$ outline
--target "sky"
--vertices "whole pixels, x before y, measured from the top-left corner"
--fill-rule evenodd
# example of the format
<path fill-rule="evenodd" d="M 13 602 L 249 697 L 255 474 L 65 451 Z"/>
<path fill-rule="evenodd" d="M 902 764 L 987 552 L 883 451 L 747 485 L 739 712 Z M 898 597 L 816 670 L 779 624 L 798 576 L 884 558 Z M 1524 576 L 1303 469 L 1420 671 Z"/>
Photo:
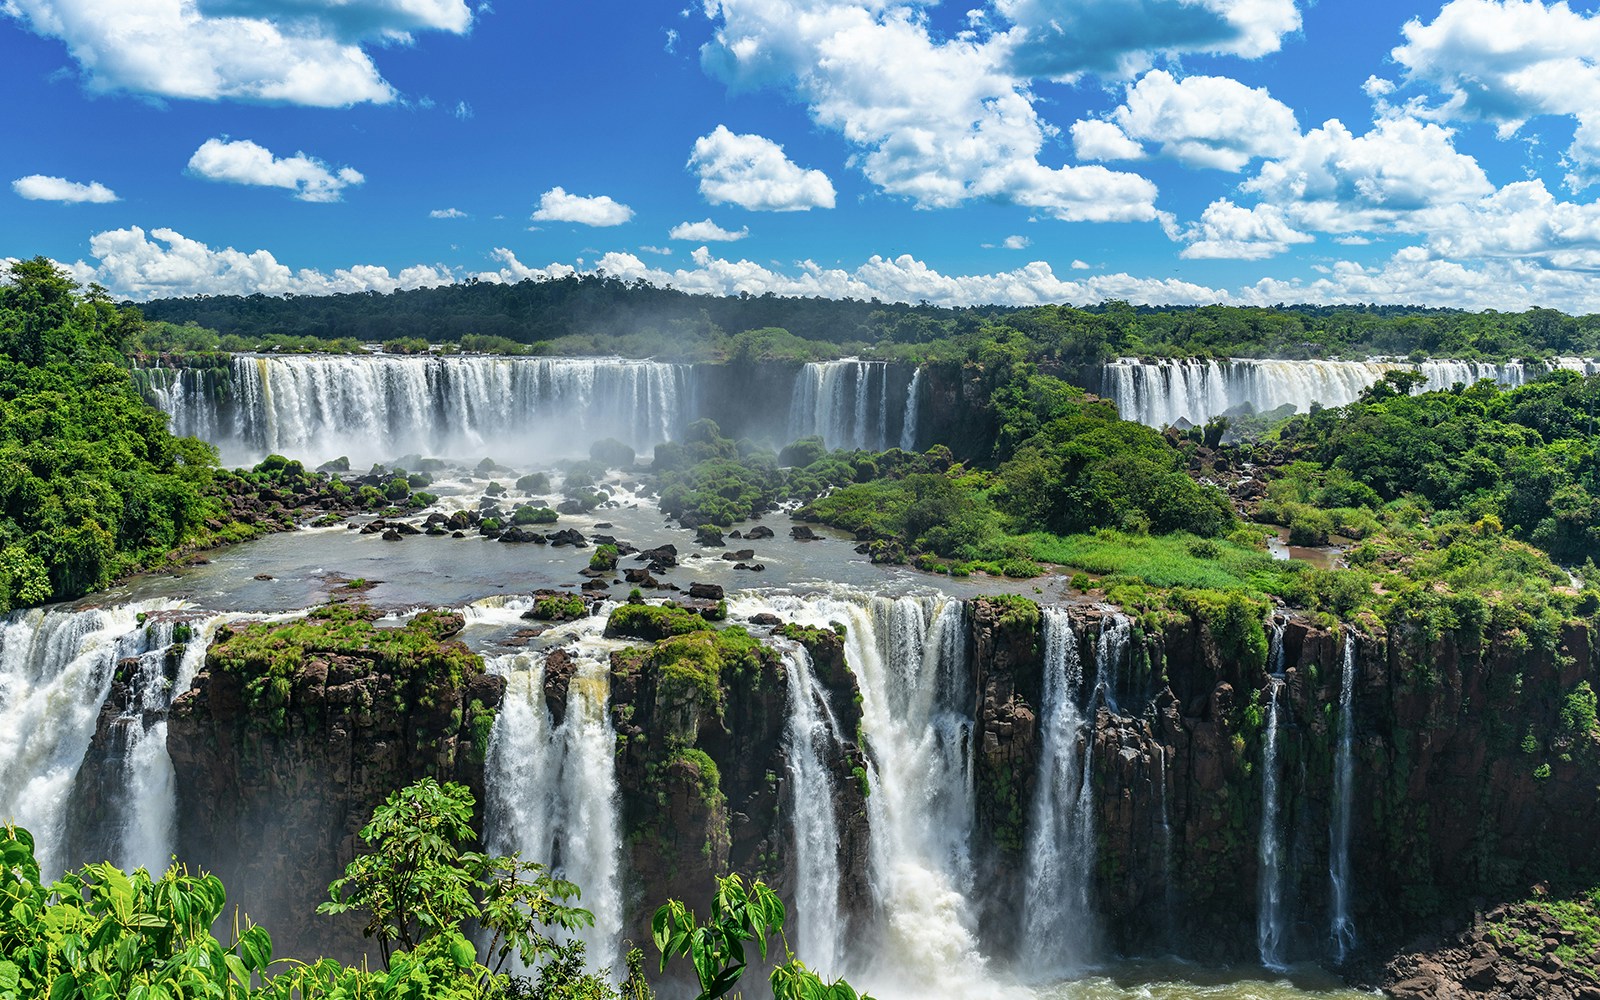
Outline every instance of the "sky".
<path fill-rule="evenodd" d="M 685 5 L 611 0 L 0 0 L 0 257 L 46 256 L 132 300 L 190 294 L 379 292 L 465 280 L 512 281 L 594 271 L 704 292 L 854 297 L 945 304 L 1366 302 L 1600 313 L 1600 3 L 1530 0 L 699 0 Z"/>

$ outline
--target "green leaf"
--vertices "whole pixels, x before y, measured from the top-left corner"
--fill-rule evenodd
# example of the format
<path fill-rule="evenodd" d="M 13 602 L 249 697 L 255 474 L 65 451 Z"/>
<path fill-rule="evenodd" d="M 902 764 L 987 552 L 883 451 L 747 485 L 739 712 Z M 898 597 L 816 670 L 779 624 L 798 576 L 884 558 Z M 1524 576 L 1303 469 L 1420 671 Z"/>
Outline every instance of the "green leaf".
<path fill-rule="evenodd" d="M 263 973 L 271 962 L 272 948 L 270 937 L 263 927 L 252 926 L 241 935 L 238 946 L 238 952 L 246 968 L 253 972 Z"/>
<path fill-rule="evenodd" d="M 465 969 L 475 964 L 476 958 L 476 952 L 472 945 L 463 937 L 457 936 L 450 942 L 449 948 L 451 956 L 458 968 Z"/>

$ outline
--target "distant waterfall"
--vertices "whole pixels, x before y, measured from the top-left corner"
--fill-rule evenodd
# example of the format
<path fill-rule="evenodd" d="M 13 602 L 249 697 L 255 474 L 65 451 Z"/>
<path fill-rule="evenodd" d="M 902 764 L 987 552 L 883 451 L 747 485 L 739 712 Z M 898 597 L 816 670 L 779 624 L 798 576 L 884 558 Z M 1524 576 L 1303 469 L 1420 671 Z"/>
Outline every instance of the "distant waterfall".
<path fill-rule="evenodd" d="M 1274 673 L 1268 678 L 1262 769 L 1262 812 L 1258 850 L 1258 948 L 1261 963 L 1269 969 L 1285 968 L 1286 929 L 1283 842 L 1281 823 L 1279 746 L 1279 694 L 1284 685 L 1284 626 L 1273 623 L 1270 656 Z"/>
<path fill-rule="evenodd" d="M 1350 909 L 1350 843 L 1353 802 L 1354 684 L 1357 655 L 1357 639 L 1353 631 L 1346 629 L 1343 656 L 1339 709 L 1339 733 L 1334 772 L 1334 808 L 1330 832 L 1330 934 L 1336 961 L 1342 963 L 1354 947 L 1356 939 Z"/>
<path fill-rule="evenodd" d="M 1512 388 L 1557 367 L 1586 372 L 1600 371 L 1600 363 L 1571 358 L 1536 364 L 1427 360 L 1416 364 L 1388 359 L 1353 361 L 1232 359 L 1228 360 L 1122 358 L 1103 366 L 1101 393 L 1114 401 L 1122 417 L 1162 429 L 1183 419 L 1196 426 L 1246 403 L 1259 413 L 1293 403 L 1298 412 L 1307 412 L 1313 403 L 1328 407 L 1346 406 L 1391 370 L 1414 370 L 1425 376 L 1424 391 L 1448 390 L 1457 383 L 1472 384 L 1485 378 Z"/>
<path fill-rule="evenodd" d="M 915 451 L 918 444 L 918 422 L 920 405 L 921 383 L 923 371 L 920 365 L 915 370 L 907 391 L 907 400 L 901 429 L 900 448 L 906 451 Z"/>
<path fill-rule="evenodd" d="M 834 361 L 807 363 L 796 376 L 790 415 L 789 438 L 793 440 L 810 436 L 820 436 L 829 449 L 883 450 L 888 447 L 888 363 L 880 361 L 866 361 L 851 358 Z"/>
<path fill-rule="evenodd" d="M 789 716 L 785 736 L 785 751 L 789 762 L 796 877 L 795 919 L 800 954 L 811 967 L 829 975 L 836 974 L 844 951 L 843 928 L 839 915 L 841 876 L 839 849 L 841 834 L 834 807 L 834 782 L 827 761 L 844 742 L 825 690 L 817 680 L 807 651 L 796 644 L 782 647 L 789 694 Z"/>
<path fill-rule="evenodd" d="M 1096 930 L 1091 891 L 1096 849 L 1092 776 L 1088 768 L 1094 735 L 1091 715 L 1080 707 L 1083 690 L 1083 670 L 1078 651 L 1078 641 L 1065 608 L 1044 608 L 1043 693 L 1040 717 L 1040 766 L 1027 842 L 1027 872 L 1023 909 L 1021 953 L 1028 975 L 1043 978 L 1082 968 L 1093 959 Z"/>
<path fill-rule="evenodd" d="M 142 374 L 148 397 L 172 415 L 174 432 L 199 436 L 218 445 L 226 462 L 249 463 L 279 452 L 315 464 L 345 455 L 358 467 L 411 454 L 467 458 L 542 459 L 584 454 L 592 441 L 612 436 L 642 452 L 679 435 L 695 409 L 692 366 L 611 358 L 317 356 L 237 356 L 229 372 L 232 398 L 226 405 L 190 375 Z"/>
<path fill-rule="evenodd" d="M 606 620 L 602 617 L 584 621 L 576 649 L 577 670 L 570 681 L 563 724 L 553 726 L 544 694 L 545 653 L 521 652 L 487 660 L 488 669 L 506 678 L 506 693 L 492 732 L 484 771 L 487 791 L 486 840 L 494 852 L 520 851 L 525 860 L 543 862 L 582 888 L 579 904 L 595 916 L 594 926 L 574 935 L 585 943 L 590 967 L 607 970 L 619 961 L 623 911 L 620 875 L 621 839 L 619 793 L 615 770 L 616 737 L 609 718 L 609 655 L 594 638 Z"/>

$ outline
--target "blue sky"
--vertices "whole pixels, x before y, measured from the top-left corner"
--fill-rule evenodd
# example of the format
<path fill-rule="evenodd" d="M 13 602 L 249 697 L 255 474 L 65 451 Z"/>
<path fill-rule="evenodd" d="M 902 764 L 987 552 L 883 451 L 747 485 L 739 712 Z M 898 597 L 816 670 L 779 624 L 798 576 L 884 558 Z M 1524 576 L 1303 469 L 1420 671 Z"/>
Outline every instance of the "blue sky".
<path fill-rule="evenodd" d="M 905 0 L 698 0 L 686 7 L 608 0 L 571 4 L 442 0 L 0 0 L 0 59 L 9 95 L 0 114 L 0 256 L 47 255 L 131 298 L 187 293 L 382 290 L 466 279 L 510 280 L 594 269 L 702 291 L 871 296 L 950 303 L 1380 301 L 1511 309 L 1535 305 L 1600 312 L 1600 16 L 1593 1 L 996 0 L 938 4 Z"/>

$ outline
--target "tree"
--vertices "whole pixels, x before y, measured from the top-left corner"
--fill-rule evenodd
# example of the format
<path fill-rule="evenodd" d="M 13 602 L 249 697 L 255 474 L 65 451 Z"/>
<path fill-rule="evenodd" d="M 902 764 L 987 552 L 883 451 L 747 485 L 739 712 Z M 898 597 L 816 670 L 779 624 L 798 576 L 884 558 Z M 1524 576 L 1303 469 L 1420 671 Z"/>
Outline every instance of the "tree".
<path fill-rule="evenodd" d="M 657 910 L 652 920 L 652 936 L 660 953 L 663 972 L 672 957 L 689 958 L 701 989 L 697 1000 L 717 1000 L 730 994 L 748 967 L 747 946 L 754 946 L 764 962 L 769 952 L 769 937 L 776 934 L 783 940 L 787 960 L 772 971 L 769 980 L 774 1000 L 871 1000 L 841 980 L 828 982 L 809 969 L 790 952 L 782 932 L 787 911 L 778 895 L 759 879 L 747 886 L 736 873 L 719 879 L 709 919 L 702 924 L 681 901 L 671 900 Z"/>
<path fill-rule="evenodd" d="M 271 960 L 271 940 L 263 928 L 234 921 L 233 943 L 224 946 L 210 930 L 224 911 L 226 895 L 220 880 L 210 874 L 192 875 L 176 864 L 158 878 L 143 869 L 128 874 L 107 863 L 88 865 L 47 886 L 42 880 L 30 833 L 8 824 L 0 828 L 0 1000 L 127 998 L 170 1000 L 205 997 L 217 1000 L 243 1000 L 257 994 L 252 984 L 263 977 Z"/>
<path fill-rule="evenodd" d="M 391 965 L 395 948 L 411 952 L 441 935 L 451 938 L 453 950 L 460 947 L 462 926 L 471 920 L 491 933 L 482 962 L 495 974 L 502 971 L 513 952 L 529 968 L 564 951 L 549 931 L 554 928 L 570 932 L 593 924 L 590 912 L 569 904 L 581 895 L 576 884 L 553 877 L 543 864 L 521 861 L 517 855 L 495 857 L 462 849 L 475 838 L 471 824 L 475 800 L 466 786 L 426 778 L 390 795 L 359 834 L 372 851 L 351 861 L 342 877 L 329 884 L 330 900 L 317 908 L 324 915 L 363 911 L 369 918 L 363 934 L 378 939 L 386 967 Z"/>

